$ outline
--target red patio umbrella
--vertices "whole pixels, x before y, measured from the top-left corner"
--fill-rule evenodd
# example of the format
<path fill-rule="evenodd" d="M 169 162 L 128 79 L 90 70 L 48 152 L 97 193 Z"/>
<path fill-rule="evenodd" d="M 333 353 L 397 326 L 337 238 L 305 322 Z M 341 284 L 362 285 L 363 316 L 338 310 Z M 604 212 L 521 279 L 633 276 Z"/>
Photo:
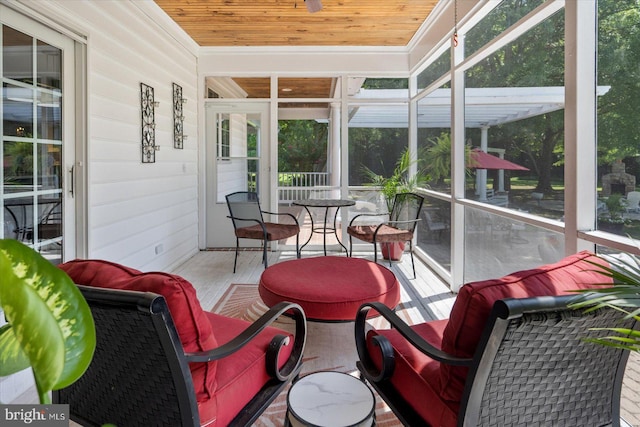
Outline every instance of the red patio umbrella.
<path fill-rule="evenodd" d="M 519 170 L 528 171 L 529 169 L 525 167 L 487 153 L 476 148 L 471 151 L 470 158 L 470 167 L 477 169 L 513 170 Z"/>

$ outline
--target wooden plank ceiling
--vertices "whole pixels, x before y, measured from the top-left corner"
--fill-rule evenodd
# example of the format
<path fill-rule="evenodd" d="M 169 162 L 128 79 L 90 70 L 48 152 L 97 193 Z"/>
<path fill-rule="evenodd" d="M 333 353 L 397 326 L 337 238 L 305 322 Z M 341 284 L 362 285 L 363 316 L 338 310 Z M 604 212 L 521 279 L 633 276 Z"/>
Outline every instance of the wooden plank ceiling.
<path fill-rule="evenodd" d="M 158 5 L 202 47 L 267 46 L 406 46 L 439 0 L 322 0 L 323 9 L 314 13 L 309 13 L 303 0 L 154 0 Z M 331 98 L 334 78 L 281 78 L 278 83 L 278 98 Z M 269 98 L 269 78 L 233 78 L 235 82 L 247 92 L 249 98 Z M 304 104 L 280 103 L 281 108 L 309 107 L 326 106 L 326 104 L 308 103 Z"/>
<path fill-rule="evenodd" d="M 439 0 L 322 0 L 323 9 L 315 13 L 309 13 L 303 0 L 154 0 L 157 4 L 201 46 L 406 46 Z"/>

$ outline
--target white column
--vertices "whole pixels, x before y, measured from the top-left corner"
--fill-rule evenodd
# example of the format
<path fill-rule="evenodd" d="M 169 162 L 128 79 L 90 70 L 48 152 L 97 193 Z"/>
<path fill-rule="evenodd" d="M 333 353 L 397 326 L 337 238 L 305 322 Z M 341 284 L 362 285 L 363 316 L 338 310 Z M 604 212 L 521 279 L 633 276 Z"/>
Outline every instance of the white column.
<path fill-rule="evenodd" d="M 487 169 L 476 169 L 476 191 L 479 197 L 479 201 L 486 201 L 487 177 Z M 481 138 L 480 149 L 486 153 L 488 149 L 488 127 L 481 127 Z"/>
<path fill-rule="evenodd" d="M 505 190 L 505 171 L 501 168 L 498 172 L 498 192 L 504 192 Z M 505 150 L 500 150 L 499 149 L 498 154 L 501 159 L 504 159 Z"/>
<path fill-rule="evenodd" d="M 340 146 L 341 134 L 340 130 L 341 106 L 340 102 L 331 103 L 329 127 L 328 156 L 328 165 L 327 169 L 330 174 L 331 198 L 340 198 L 341 172 L 340 163 Z"/>

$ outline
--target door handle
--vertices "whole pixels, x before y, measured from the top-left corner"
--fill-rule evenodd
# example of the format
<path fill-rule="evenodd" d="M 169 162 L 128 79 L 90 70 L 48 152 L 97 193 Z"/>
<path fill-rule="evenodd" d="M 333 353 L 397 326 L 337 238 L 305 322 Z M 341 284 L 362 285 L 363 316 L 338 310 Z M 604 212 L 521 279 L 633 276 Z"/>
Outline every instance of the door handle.
<path fill-rule="evenodd" d="M 75 165 L 70 167 L 68 171 L 69 173 L 70 184 L 69 187 L 69 192 L 71 197 L 74 197 L 75 185 Z"/>

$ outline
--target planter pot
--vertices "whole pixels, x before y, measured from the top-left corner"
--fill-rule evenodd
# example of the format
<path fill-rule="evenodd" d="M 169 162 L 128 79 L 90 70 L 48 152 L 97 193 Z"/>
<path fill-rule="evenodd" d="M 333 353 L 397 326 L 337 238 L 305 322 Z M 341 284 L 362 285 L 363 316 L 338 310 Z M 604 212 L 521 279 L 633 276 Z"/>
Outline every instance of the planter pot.
<path fill-rule="evenodd" d="M 600 220 L 599 222 L 598 220 L 598 229 L 602 231 L 606 231 L 614 234 L 623 235 L 624 223 L 614 223 Z"/>
<path fill-rule="evenodd" d="M 380 246 L 383 258 L 386 260 L 396 261 L 400 261 L 405 247 L 405 242 L 392 242 L 390 243 L 380 243 Z"/>

